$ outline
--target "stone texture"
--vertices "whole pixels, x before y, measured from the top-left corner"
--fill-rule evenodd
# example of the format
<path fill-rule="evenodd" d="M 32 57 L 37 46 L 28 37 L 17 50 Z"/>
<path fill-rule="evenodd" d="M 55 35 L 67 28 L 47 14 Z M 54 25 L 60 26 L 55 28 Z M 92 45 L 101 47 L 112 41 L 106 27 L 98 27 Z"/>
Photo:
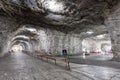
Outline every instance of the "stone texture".
<path fill-rule="evenodd" d="M 88 24 L 96 25 L 94 24 L 99 25 L 104 24 L 104 11 L 111 8 L 119 2 L 119 0 L 74 0 L 76 1 L 72 0 L 37 0 L 1 0 L 0 3 L 0 9 L 1 15 L 3 12 L 3 14 L 7 13 L 8 15 L 18 19 L 18 20 L 22 20 L 24 22 L 36 24 L 43 25 L 45 27 L 44 25 L 46 24 L 47 27 L 54 29 L 67 31 L 70 30 L 70 31 L 76 28 L 80 27 L 81 29 L 85 28 L 79 25 L 85 24 L 83 25 L 90 25 Z M 56 25 L 54 28 L 50 25 Z M 55 6 L 53 6 L 49 5 L 51 4 Z"/>
<path fill-rule="evenodd" d="M 14 40 L 12 45 L 20 43 L 26 45 L 27 50 L 31 50 L 32 51 L 37 49 L 38 50 L 42 50 L 46 53 L 61 54 L 61 50 L 63 49 L 67 49 L 69 54 L 76 54 L 81 53 L 81 43 L 82 39 L 89 36 L 82 35 L 82 38 L 81 35 L 83 31 L 84 33 L 88 30 L 92 30 L 94 26 L 94 32 L 96 29 L 96 33 L 93 36 L 97 34 L 102 34 L 100 33 L 106 32 L 106 28 L 98 28 L 103 26 L 100 25 L 104 25 L 104 19 L 108 16 L 104 15 L 107 14 L 107 10 L 109 12 L 109 10 L 115 7 L 119 2 L 119 0 L 81 0 L 83 1 L 75 0 L 77 1 L 72 0 L 68 1 L 69 0 L 52 0 L 52 2 L 56 3 L 56 7 L 59 7 L 58 10 L 55 7 L 55 10 L 51 9 L 51 7 L 49 4 L 49 0 L 1 0 L 0 3 L 0 30 L 1 30 L 0 45 L 1 54 L 7 52 L 8 49 L 6 49 L 10 42 L 12 38 L 18 35 L 26 35 L 30 37 L 35 36 L 36 34 L 25 31 L 18 34 L 16 34 L 17 30 L 24 25 L 33 25 L 31 26 L 39 31 L 44 33 L 44 36 L 40 35 L 35 38 L 29 42 L 31 40 L 20 38 L 18 38 Z M 108 25 L 108 29 L 111 34 L 111 38 L 113 46 L 113 49 L 115 49 L 114 46 L 119 46 L 115 44 L 119 44 L 119 6 L 118 8 L 116 7 L 117 10 L 112 10 L 116 12 L 110 12 L 112 14 L 109 17 L 107 27 Z M 57 5 L 63 5 L 64 9 L 62 10 L 60 9 L 62 8 Z M 118 51 L 119 48 L 116 48 L 115 52 L 116 55 Z M 74 33 L 77 32 L 77 34 Z"/>
<path fill-rule="evenodd" d="M 0 53 L 3 53 L 7 52 L 7 48 L 5 47 L 7 47 L 7 43 L 11 33 L 17 28 L 20 27 L 17 25 L 20 25 L 16 23 L 16 20 L 9 18 L 1 16 L 0 17 Z M 13 27 L 14 26 L 16 27 Z M 0 55 L 1 55 L 2 54 L 0 54 Z"/>
<path fill-rule="evenodd" d="M 55 55 L 56 53 L 56 55 L 60 55 L 62 54 L 62 50 L 65 49 L 68 51 L 68 54 L 81 54 L 82 52 L 82 38 L 75 35 L 78 35 L 76 34 L 67 34 L 59 31 L 47 29 L 40 27 L 39 26 L 39 30 L 38 28 L 36 32 L 36 35 L 33 36 L 29 35 L 27 35 L 33 37 L 35 41 L 31 40 L 33 39 L 29 40 L 30 39 L 26 40 L 29 44 L 29 47 L 31 43 L 31 49 L 30 49 L 31 51 L 38 50 L 44 53 L 49 53 L 47 54 L 51 53 Z M 17 34 L 21 33 L 22 31 L 19 30 L 23 28 L 21 27 L 22 28 L 18 29 L 19 32 L 15 32 L 17 33 L 13 35 L 16 35 L 16 36 L 13 36 L 10 38 L 14 41 L 12 41 L 10 40 L 12 45 L 12 43 L 13 42 L 13 44 L 15 39 L 16 40 L 18 39 L 16 38 L 14 39 L 13 39 L 13 38 L 17 36 L 18 36 Z M 33 28 L 34 27 L 36 26 L 33 25 L 24 25 L 24 28 L 28 26 Z M 24 39 L 21 40 L 25 41 Z M 18 38 L 19 41 L 19 36 Z M 26 35 L 25 33 L 24 35 Z M 36 30 L 35 28 L 34 29 Z"/>
<path fill-rule="evenodd" d="M 120 61 L 120 41 L 119 43 L 120 39 L 120 17 L 119 19 L 120 15 L 120 7 L 119 9 L 120 5 L 117 5 L 115 8 L 117 9 L 108 16 L 108 20 L 106 22 L 110 35 L 111 35 L 112 47 L 114 55 L 114 56 L 113 60 Z"/>
<path fill-rule="evenodd" d="M 71 71 L 66 70 L 65 65 L 63 64 L 55 65 L 51 62 L 48 63 L 45 61 L 40 60 L 29 56 L 25 54 L 19 53 L 12 53 L 11 55 L 7 56 L 4 58 L 0 59 L 0 79 L 3 80 L 119 80 L 120 78 L 120 69 L 107 67 L 98 66 L 92 65 L 78 64 L 70 63 Z M 113 62 L 119 66 L 120 64 Z M 78 61 L 81 62 L 83 61 Z M 100 65 L 98 62 L 97 63 Z M 110 65 L 109 63 L 108 66 Z M 104 64 L 106 64 L 105 62 Z M 113 64 L 112 66 L 114 66 Z M 60 66 L 61 65 L 63 66 Z"/>

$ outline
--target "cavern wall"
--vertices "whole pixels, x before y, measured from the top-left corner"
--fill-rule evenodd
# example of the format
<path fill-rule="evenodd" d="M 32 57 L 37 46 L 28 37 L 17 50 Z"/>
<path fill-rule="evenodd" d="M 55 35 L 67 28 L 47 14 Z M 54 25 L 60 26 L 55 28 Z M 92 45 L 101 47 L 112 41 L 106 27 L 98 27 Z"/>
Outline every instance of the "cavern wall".
<path fill-rule="evenodd" d="M 61 55 L 62 54 L 62 50 L 65 49 L 68 51 L 68 54 L 80 54 L 82 51 L 82 40 L 77 34 L 71 33 L 66 34 L 66 33 L 54 30 L 49 29 L 47 28 L 43 28 L 39 26 L 38 27 L 39 27 L 38 32 L 39 33 L 41 34 L 38 35 L 39 39 L 39 43 L 37 44 L 38 45 L 33 47 L 35 48 L 31 50 L 33 50 L 37 49 L 40 50 L 44 51 L 44 52 L 49 54 L 50 53 L 58 55 Z M 0 32 L 0 53 L 3 54 L 1 53 L 6 53 L 7 51 L 8 43 L 10 36 L 11 38 L 13 34 L 14 35 L 13 33 L 19 28 L 23 26 L 20 26 L 25 24 L 21 24 L 21 25 L 17 23 L 17 21 L 11 18 L 7 17 L 0 16 L 0 29 L 1 27 Z M 33 28 L 37 27 L 35 26 L 34 26 L 32 25 Z"/>
<path fill-rule="evenodd" d="M 106 23 L 107 26 L 110 34 L 111 35 L 112 47 L 113 52 L 114 56 L 113 60 L 120 61 L 120 4 L 116 6 L 115 7 L 116 10 L 109 15 L 107 20 Z"/>
<path fill-rule="evenodd" d="M 62 50 L 65 49 L 67 50 L 68 54 L 78 54 L 82 53 L 82 40 L 77 34 L 69 33 L 67 34 L 59 31 L 53 30 L 48 29 L 39 27 L 38 34 L 39 32 L 39 45 L 38 50 L 43 51 L 43 53 L 45 53 L 49 54 L 49 53 L 53 54 L 60 55 L 62 54 Z"/>
<path fill-rule="evenodd" d="M 7 41 L 13 31 L 15 31 L 17 27 L 19 27 L 15 20 L 8 17 L 6 17 L 0 16 L 0 56 L 2 56 L 4 52 L 5 54 L 7 51 Z"/>

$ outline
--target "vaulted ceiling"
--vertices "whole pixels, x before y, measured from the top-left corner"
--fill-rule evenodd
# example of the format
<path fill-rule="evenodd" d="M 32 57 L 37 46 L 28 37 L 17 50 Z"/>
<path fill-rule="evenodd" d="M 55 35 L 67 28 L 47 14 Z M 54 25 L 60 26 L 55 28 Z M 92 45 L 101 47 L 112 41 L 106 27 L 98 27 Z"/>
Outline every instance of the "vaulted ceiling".
<path fill-rule="evenodd" d="M 92 29 L 96 28 L 96 26 L 104 28 L 98 30 L 105 30 L 105 28 L 100 25 L 104 25 L 104 21 L 106 16 L 105 14 L 109 11 L 110 13 L 110 9 L 120 1 L 118 0 L 0 0 L 0 15 L 7 16 L 14 18 L 19 22 L 17 23 L 25 24 L 23 23 L 28 23 L 36 25 L 40 25 L 42 27 L 47 27 L 49 28 L 58 30 L 64 32 L 70 32 L 72 31 L 78 33 L 87 29 Z"/>

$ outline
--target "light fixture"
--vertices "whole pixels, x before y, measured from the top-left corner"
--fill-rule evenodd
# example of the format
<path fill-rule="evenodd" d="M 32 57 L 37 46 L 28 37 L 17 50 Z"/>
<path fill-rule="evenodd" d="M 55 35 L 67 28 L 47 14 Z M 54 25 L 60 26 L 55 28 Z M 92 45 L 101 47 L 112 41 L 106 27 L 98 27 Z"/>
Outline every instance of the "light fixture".
<path fill-rule="evenodd" d="M 30 38 L 24 35 L 19 35 L 14 37 L 13 36 L 12 40 L 19 38 L 29 39 Z"/>
<path fill-rule="evenodd" d="M 102 39 L 100 38 L 104 38 L 104 35 L 98 35 L 97 38 Z"/>
<path fill-rule="evenodd" d="M 93 34 L 94 33 L 91 29 L 90 31 L 85 32 L 88 34 Z"/>
<path fill-rule="evenodd" d="M 50 18 L 56 20 L 63 20 L 64 18 L 64 16 L 55 14 L 51 14 L 51 13 L 47 15 L 46 18 Z"/>
<path fill-rule="evenodd" d="M 28 30 L 32 32 L 36 32 L 36 29 L 32 28 L 25 28 Z"/>

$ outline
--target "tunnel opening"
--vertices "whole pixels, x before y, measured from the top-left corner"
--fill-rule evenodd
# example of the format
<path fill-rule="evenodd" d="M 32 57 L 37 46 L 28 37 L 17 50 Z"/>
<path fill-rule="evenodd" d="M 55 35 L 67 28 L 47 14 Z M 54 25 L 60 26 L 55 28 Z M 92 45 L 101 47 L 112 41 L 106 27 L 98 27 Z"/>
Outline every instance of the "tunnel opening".
<path fill-rule="evenodd" d="M 14 31 L 14 33 L 10 38 L 8 44 L 8 51 L 16 52 L 17 54 L 17 52 L 26 51 L 34 52 L 35 50 L 39 50 L 39 42 L 40 42 L 38 37 L 40 36 L 38 36 L 39 32 L 36 32 L 38 31 L 34 28 L 27 26 L 23 26 L 23 27 L 18 29 L 18 31 L 17 29 L 15 33 Z"/>
<path fill-rule="evenodd" d="M 19 45 L 14 45 L 11 47 L 11 51 L 15 53 L 22 52 L 22 50 L 24 50 L 23 46 Z"/>
<path fill-rule="evenodd" d="M 83 57 L 84 59 L 97 60 L 111 60 L 113 58 L 113 54 L 112 49 L 111 39 L 109 35 L 110 34 L 101 34 L 99 35 L 95 35 L 97 36 L 90 37 L 83 39 L 82 43 L 82 47 Z"/>

